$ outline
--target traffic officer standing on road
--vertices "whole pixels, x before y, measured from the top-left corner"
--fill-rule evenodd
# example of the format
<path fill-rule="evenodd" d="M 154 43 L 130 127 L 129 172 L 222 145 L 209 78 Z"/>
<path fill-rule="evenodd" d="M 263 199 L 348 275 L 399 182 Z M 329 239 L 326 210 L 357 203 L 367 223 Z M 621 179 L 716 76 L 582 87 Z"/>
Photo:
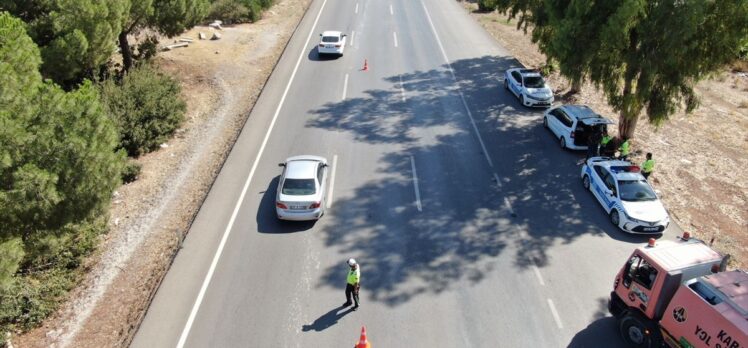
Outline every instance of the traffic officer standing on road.
<path fill-rule="evenodd" d="M 604 156 L 612 156 L 608 153 L 613 152 L 609 150 L 609 144 L 610 142 L 613 138 L 608 134 L 607 129 L 604 125 L 603 128 L 603 134 L 600 143 L 600 153 Z"/>
<path fill-rule="evenodd" d="M 652 157 L 652 153 L 647 153 L 646 155 L 646 159 L 642 164 L 642 174 L 644 178 L 648 180 L 648 178 L 652 173 L 654 169 L 655 163 L 655 162 Z"/>
<path fill-rule="evenodd" d="M 360 273 L 360 269 L 358 264 L 355 259 L 351 258 L 347 262 L 350 268 L 347 277 L 347 283 L 345 292 L 347 301 L 343 305 L 344 308 L 352 304 L 351 299 L 351 294 L 355 303 L 355 304 L 352 310 L 357 310 L 359 306 Z"/>

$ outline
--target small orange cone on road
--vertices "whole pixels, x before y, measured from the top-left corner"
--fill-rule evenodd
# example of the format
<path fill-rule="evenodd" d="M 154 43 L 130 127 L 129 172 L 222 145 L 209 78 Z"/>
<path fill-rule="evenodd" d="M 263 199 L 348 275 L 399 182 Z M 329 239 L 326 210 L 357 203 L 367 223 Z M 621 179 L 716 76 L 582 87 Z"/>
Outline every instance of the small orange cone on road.
<path fill-rule="evenodd" d="M 364 71 L 368 71 L 368 61 L 369 60 L 365 59 L 364 66 L 362 70 Z"/>
<path fill-rule="evenodd" d="M 360 339 L 358 343 L 354 348 L 371 348 L 371 346 L 367 339 L 365 326 L 362 326 L 361 334 Z"/>

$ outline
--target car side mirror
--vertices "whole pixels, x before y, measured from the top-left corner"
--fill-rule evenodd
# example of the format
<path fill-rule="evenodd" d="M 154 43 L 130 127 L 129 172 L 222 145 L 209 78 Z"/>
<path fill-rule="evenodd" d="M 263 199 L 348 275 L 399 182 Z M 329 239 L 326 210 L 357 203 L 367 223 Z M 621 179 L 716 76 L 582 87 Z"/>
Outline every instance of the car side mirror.
<path fill-rule="evenodd" d="M 285 163 L 278 163 L 278 166 L 281 167 L 285 167 Z"/>
<path fill-rule="evenodd" d="M 342 37 L 347 37 L 347 34 L 343 34 Z"/>
<path fill-rule="evenodd" d="M 319 34 L 320 38 L 322 35 L 323 34 Z"/>

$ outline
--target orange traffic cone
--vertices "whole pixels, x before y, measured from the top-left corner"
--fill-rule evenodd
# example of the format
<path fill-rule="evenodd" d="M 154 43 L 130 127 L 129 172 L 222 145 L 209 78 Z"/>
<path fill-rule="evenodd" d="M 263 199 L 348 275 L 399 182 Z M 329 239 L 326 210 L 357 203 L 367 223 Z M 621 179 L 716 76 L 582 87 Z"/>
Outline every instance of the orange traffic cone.
<path fill-rule="evenodd" d="M 362 70 L 364 71 L 368 71 L 368 61 L 369 60 L 365 59 L 364 66 Z"/>
<path fill-rule="evenodd" d="M 367 339 L 365 326 L 362 326 L 361 334 L 360 339 L 358 343 L 354 348 L 371 348 L 371 346 Z"/>

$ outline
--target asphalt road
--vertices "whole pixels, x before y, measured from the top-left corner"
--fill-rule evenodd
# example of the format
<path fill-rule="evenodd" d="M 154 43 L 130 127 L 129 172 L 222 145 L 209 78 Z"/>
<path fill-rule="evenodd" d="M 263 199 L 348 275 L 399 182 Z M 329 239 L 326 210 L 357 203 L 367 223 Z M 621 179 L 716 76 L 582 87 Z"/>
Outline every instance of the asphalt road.
<path fill-rule="evenodd" d="M 541 124 L 542 111 L 525 109 L 502 86 L 502 71 L 519 65 L 453 0 L 315 0 L 295 33 L 208 196 L 134 340 L 131 347 L 349 347 L 357 341 L 361 326 L 365 324 L 373 347 L 621 347 L 614 320 L 607 315 L 606 302 L 615 273 L 643 237 L 632 237 L 617 230 L 579 179 L 581 153 L 564 152 Z M 317 223 L 288 223 L 275 220 L 274 196 L 280 171 L 277 164 L 287 157 L 300 154 L 320 155 L 335 163 L 332 201 L 326 215 Z M 356 313 L 343 308 L 347 258 L 356 257 L 362 268 L 361 308 Z M 344 58 L 319 59 L 315 47 L 323 30 L 341 30 L 349 35 Z M 672 239 L 678 229 L 673 227 L 663 237 Z M 361 71 L 365 59 L 370 70 Z"/>

